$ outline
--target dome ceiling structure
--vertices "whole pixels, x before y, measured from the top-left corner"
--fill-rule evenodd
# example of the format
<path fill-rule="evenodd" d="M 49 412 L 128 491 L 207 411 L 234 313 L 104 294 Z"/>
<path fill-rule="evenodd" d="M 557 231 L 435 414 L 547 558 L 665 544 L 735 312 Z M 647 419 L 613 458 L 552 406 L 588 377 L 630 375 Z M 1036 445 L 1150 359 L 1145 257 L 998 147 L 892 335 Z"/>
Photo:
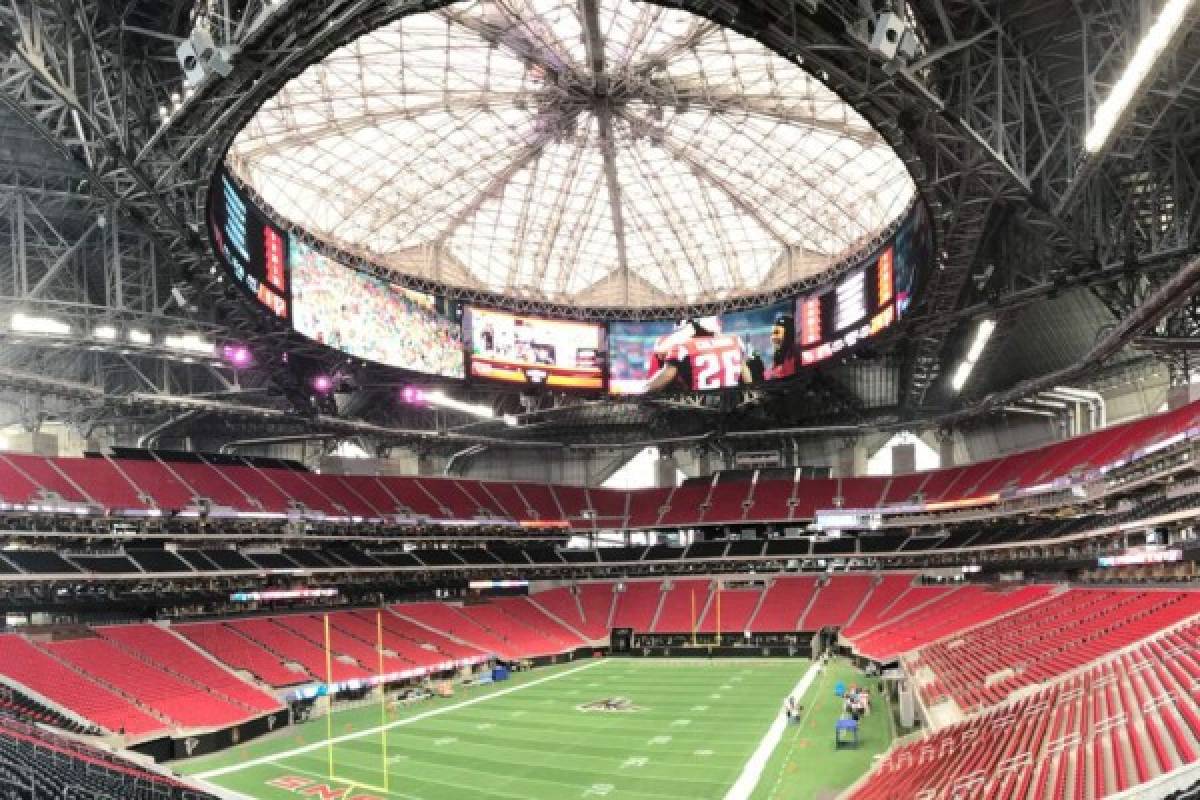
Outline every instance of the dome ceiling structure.
<path fill-rule="evenodd" d="M 872 127 L 815 76 L 747 37 L 690 13 L 627 0 L 493 0 L 461 3 L 397 20 L 338 48 L 296 77 L 262 107 L 237 137 L 228 155 L 230 166 L 275 212 L 319 239 L 399 273 L 469 288 L 582 305 L 639 307 L 704 302 L 770 290 L 821 272 L 862 247 L 905 212 L 916 190 L 904 164 Z"/>

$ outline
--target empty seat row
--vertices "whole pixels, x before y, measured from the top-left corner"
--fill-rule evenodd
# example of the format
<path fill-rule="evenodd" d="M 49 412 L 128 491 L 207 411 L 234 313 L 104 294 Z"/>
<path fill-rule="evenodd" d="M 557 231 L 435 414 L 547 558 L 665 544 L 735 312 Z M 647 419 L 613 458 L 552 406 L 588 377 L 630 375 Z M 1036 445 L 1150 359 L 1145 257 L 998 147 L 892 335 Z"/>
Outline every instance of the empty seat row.
<path fill-rule="evenodd" d="M 790 470 L 761 470 L 754 473 L 725 473 L 689 481 L 678 487 L 625 491 L 539 484 L 424 477 L 318 475 L 277 462 L 237 460 L 222 456 L 156 454 L 148 451 L 130 451 L 123 457 L 56 458 L 12 453 L 0 454 L 0 503 L 47 508 L 84 505 L 118 511 L 170 510 L 206 506 L 283 515 L 295 510 L 339 518 L 423 517 L 459 520 L 505 519 L 567 522 L 572 528 L 681 526 L 741 522 L 778 522 L 812 518 L 817 510 L 832 508 L 873 508 L 886 504 L 907 504 L 919 495 L 926 502 L 990 496 L 1009 488 L 1035 485 L 1100 467 L 1190 428 L 1200 420 L 1200 402 L 1176 410 L 1038 448 L 974 464 L 892 477 L 805 478 Z"/>
<path fill-rule="evenodd" d="M 894 747 L 848 795 L 853 800 L 902 797 L 976 797 L 985 800 L 1093 800 L 1124 792 L 1200 759 L 1200 707 L 1197 703 L 1200 674 L 1200 625 L 1193 623 L 1177 631 L 1156 637 L 1037 692 Z"/>

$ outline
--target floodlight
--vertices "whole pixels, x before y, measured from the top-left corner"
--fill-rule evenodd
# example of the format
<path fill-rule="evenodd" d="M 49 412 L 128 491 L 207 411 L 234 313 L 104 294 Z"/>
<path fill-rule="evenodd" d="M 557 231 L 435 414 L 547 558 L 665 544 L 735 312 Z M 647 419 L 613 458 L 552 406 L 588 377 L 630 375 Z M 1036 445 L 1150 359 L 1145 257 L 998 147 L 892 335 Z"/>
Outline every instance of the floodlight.
<path fill-rule="evenodd" d="M 194 332 L 182 335 L 167 335 L 164 339 L 165 346 L 172 349 L 210 356 L 214 354 L 214 344 Z"/>
<path fill-rule="evenodd" d="M 31 316 L 16 312 L 11 318 L 10 323 L 11 330 L 22 333 L 65 336 L 70 335 L 71 327 L 66 323 L 52 318 Z"/>
<path fill-rule="evenodd" d="M 426 394 L 422 389 L 412 386 L 407 386 L 402 391 L 401 396 L 403 401 L 408 404 L 424 406 L 428 404 Z"/>
<path fill-rule="evenodd" d="M 474 416 L 489 419 L 495 419 L 495 412 L 488 406 L 467 403 L 447 396 L 444 392 L 439 390 L 423 394 L 426 401 L 429 405 L 457 411 Z"/>
<path fill-rule="evenodd" d="M 250 365 L 252 361 L 252 353 L 247 347 L 240 345 L 227 345 L 223 347 L 222 352 L 224 359 L 235 367 L 242 368 Z"/>
<path fill-rule="evenodd" d="M 951 382 L 951 386 L 955 392 L 960 392 L 965 385 L 984 350 L 996 327 L 995 321 L 991 319 L 985 319 L 980 322 L 969 350 L 963 360 L 957 368 Z"/>
<path fill-rule="evenodd" d="M 1157 62 L 1186 15 L 1194 0 L 1168 0 L 1161 12 L 1142 39 L 1132 59 L 1108 95 L 1096 110 L 1092 126 L 1085 138 L 1085 149 L 1093 154 L 1103 148 L 1113 132 L 1127 107 L 1142 86 L 1150 71 Z"/>
<path fill-rule="evenodd" d="M 969 350 L 967 356 L 967 360 L 973 363 L 977 361 L 985 348 L 987 343 L 995 329 L 995 322 L 989 319 L 986 319 L 982 321 L 977 329 L 975 337 Z"/>

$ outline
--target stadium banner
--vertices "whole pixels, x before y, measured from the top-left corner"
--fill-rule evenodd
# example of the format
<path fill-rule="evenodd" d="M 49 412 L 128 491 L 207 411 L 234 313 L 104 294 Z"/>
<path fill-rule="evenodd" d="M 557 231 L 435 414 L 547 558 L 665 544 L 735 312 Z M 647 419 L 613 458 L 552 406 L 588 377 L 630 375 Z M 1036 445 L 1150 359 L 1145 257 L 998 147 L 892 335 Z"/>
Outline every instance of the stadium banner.
<path fill-rule="evenodd" d="M 792 329 L 793 301 L 786 300 L 760 308 L 686 320 L 622 321 L 609 325 L 609 392 L 615 395 L 637 395 L 646 394 L 650 380 L 668 364 L 678 364 L 675 380 L 660 391 L 699 391 L 728 389 L 763 381 L 784 379 L 793 376 L 796 368 Z"/>
<path fill-rule="evenodd" d="M 1124 553 L 1098 557 L 1096 563 L 1098 567 L 1105 568 L 1178 562 L 1183 560 L 1183 551 L 1177 548 L 1167 548 L 1152 545 L 1141 548 L 1135 548 L 1128 550 Z"/>
<path fill-rule="evenodd" d="M 241 724 L 181 737 L 163 737 L 131 745 L 129 749 L 152 758 L 157 762 L 167 761 L 214 753 L 281 729 L 290 724 L 290 716 L 288 710 L 281 710 L 248 721 Z"/>
<path fill-rule="evenodd" d="M 237 283 L 275 316 L 285 319 L 290 316 L 287 234 L 272 222 L 248 200 L 223 168 L 214 179 L 208 199 L 208 218 L 211 238 L 216 252 Z"/>
<path fill-rule="evenodd" d="M 470 377 L 474 379 L 528 385 L 536 385 L 563 390 L 602 391 L 605 385 L 606 331 L 602 324 L 520 315 L 467 305 L 464 315 Z"/>
<path fill-rule="evenodd" d="M 289 246 L 292 282 L 293 327 L 297 333 L 350 356 L 383 365 L 440 377 L 461 379 L 465 377 L 461 312 L 456 302 L 444 297 L 408 289 L 360 271 L 321 254 L 293 237 Z"/>

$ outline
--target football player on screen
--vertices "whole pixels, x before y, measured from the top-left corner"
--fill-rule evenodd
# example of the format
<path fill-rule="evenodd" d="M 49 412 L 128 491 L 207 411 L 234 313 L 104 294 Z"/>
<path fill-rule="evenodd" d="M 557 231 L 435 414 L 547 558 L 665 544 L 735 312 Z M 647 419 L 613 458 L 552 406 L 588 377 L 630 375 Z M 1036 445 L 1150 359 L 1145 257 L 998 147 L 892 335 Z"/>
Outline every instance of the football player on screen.
<path fill-rule="evenodd" d="M 753 380 L 747 362 L 746 348 L 740 336 L 721 334 L 719 318 L 712 316 L 684 320 L 675 331 L 656 342 L 650 362 L 650 376 L 645 385 L 645 394 L 653 394 L 670 390 L 685 391 L 701 391 L 734 388 Z"/>
<path fill-rule="evenodd" d="M 779 314 L 774 321 L 771 334 L 771 341 L 773 348 L 773 364 L 766 372 L 765 376 L 766 380 L 777 380 L 793 376 L 796 371 L 795 324 L 792 316 L 788 314 Z"/>

